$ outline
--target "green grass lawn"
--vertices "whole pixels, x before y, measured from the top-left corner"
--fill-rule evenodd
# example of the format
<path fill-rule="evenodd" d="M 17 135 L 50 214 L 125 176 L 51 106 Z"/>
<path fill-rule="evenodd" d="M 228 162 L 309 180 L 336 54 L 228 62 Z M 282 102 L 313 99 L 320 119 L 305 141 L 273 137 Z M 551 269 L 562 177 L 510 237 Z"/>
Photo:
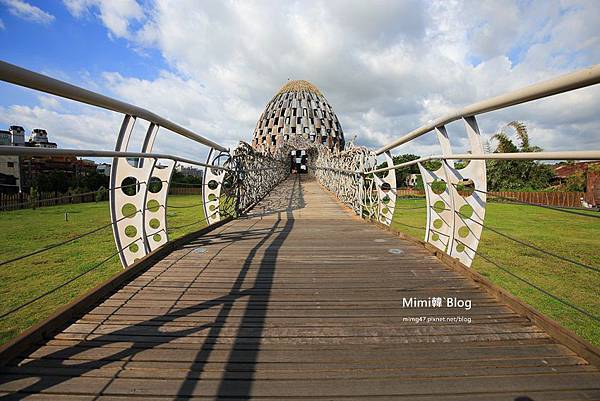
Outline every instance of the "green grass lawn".
<path fill-rule="evenodd" d="M 533 206 L 498 203 L 488 203 L 485 218 L 486 225 L 508 235 L 528 242 L 549 251 L 600 269 L 600 220 Z M 484 229 L 478 251 L 510 271 L 555 295 L 598 316 L 600 312 L 600 273 L 558 259 L 509 240 L 489 230 Z M 600 345 L 600 324 L 523 283 L 480 257 L 476 257 L 472 266 L 477 271 L 530 305 L 596 345 Z M 423 240 L 426 221 L 425 199 L 412 200 L 398 199 L 392 228 Z M 584 213 L 598 215 L 597 211 Z"/>
<path fill-rule="evenodd" d="M 0 266 L 0 315 L 32 299 L 90 269 L 116 252 L 111 226 L 68 244 L 16 262 Z M 4 261 L 80 235 L 110 222 L 108 202 L 56 206 L 0 213 L 0 261 Z M 63 288 L 0 320 L 0 344 L 7 341 L 34 324 L 44 319 L 61 306 L 122 270 L 118 256 L 114 256 L 105 263 Z M 187 206 L 182 208 L 170 208 L 167 213 L 168 228 L 183 226 L 169 231 L 171 240 L 204 227 L 202 206 L 186 207 L 201 204 L 201 195 L 179 195 L 168 197 L 169 206 Z M 69 214 L 65 222 L 65 212 Z"/>

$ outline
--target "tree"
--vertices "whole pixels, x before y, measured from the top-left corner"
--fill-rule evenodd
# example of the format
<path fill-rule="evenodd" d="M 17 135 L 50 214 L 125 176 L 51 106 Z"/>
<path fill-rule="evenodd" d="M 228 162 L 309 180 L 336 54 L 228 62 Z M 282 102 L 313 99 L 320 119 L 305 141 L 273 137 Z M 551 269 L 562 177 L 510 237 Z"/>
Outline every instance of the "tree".
<path fill-rule="evenodd" d="M 487 172 L 488 190 L 494 191 L 505 190 L 538 190 L 543 189 L 549 186 L 551 180 L 554 176 L 554 172 L 549 165 L 530 160 L 492 160 L 487 162 Z M 517 121 L 512 121 L 495 134 L 492 139 L 498 142 L 494 153 L 540 152 L 543 149 L 530 143 L 528 132 L 524 123 Z M 516 145 L 507 132 L 509 129 L 513 131 L 519 141 Z"/>

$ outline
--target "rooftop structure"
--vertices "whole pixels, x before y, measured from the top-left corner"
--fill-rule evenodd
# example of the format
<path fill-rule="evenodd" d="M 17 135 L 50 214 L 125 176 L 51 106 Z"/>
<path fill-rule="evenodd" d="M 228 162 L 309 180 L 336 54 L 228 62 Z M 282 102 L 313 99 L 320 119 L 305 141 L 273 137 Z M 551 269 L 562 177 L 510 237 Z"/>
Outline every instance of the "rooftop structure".
<path fill-rule="evenodd" d="M 253 136 L 252 145 L 255 149 L 272 154 L 284 143 L 295 136 L 300 136 L 311 142 L 326 144 L 331 149 L 343 149 L 344 145 L 343 131 L 339 121 L 331 106 L 317 87 L 308 81 L 302 80 L 294 80 L 286 83 L 269 102 L 258 120 Z"/>
<path fill-rule="evenodd" d="M 52 142 L 48 142 L 48 135 L 46 130 L 37 128 L 32 130 L 27 146 L 39 147 L 52 148 L 57 148 L 57 144 Z"/>

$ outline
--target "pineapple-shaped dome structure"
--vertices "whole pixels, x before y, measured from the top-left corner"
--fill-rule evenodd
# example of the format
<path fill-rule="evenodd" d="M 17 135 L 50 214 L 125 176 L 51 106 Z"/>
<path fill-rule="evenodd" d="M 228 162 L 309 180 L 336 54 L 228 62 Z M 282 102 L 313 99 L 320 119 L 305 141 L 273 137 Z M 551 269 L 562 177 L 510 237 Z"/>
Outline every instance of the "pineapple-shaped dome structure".
<path fill-rule="evenodd" d="M 295 136 L 299 136 L 310 142 L 325 144 L 331 149 L 343 149 L 344 145 L 343 131 L 338 119 L 330 105 L 318 88 L 306 80 L 294 80 L 286 83 L 270 101 L 261 115 L 254 131 L 252 143 L 253 148 L 266 153 L 275 153 L 278 148 Z"/>

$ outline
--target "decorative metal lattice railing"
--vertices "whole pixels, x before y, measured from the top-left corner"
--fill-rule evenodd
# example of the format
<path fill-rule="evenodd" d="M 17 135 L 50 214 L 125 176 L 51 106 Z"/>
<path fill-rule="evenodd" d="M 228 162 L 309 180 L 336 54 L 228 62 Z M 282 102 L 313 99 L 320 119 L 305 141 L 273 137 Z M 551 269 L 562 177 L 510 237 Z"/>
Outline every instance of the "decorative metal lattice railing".
<path fill-rule="evenodd" d="M 237 208 L 242 211 L 246 210 L 261 199 L 274 187 L 289 175 L 289 165 L 282 159 L 263 154 L 254 150 L 250 145 L 244 142 L 240 142 L 239 146 L 233 151 L 233 159 L 236 165 L 238 173 L 237 178 L 238 185 L 236 186 L 237 194 Z"/>

